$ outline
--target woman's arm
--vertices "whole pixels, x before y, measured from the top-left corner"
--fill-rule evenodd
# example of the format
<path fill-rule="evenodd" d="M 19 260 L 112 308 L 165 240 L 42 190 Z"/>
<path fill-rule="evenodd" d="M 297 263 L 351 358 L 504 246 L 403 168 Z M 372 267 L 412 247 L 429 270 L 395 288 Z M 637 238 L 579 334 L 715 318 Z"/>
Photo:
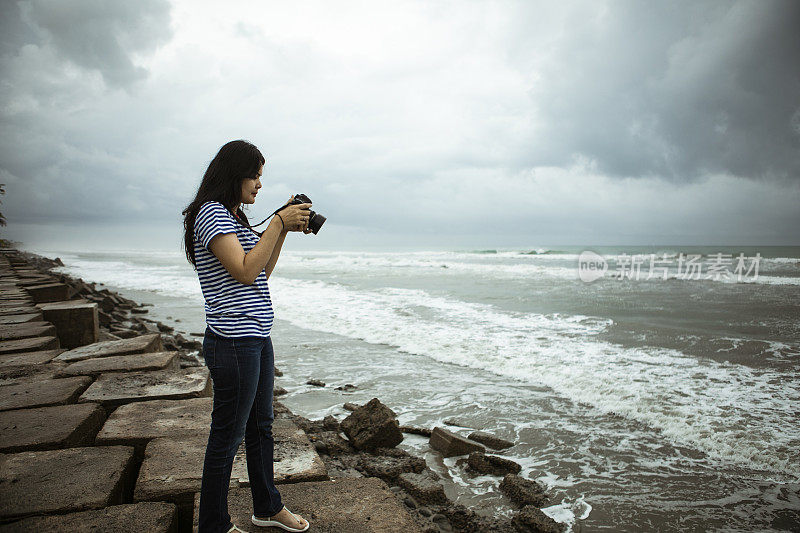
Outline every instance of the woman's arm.
<path fill-rule="evenodd" d="M 281 211 L 280 215 L 273 218 L 257 243 L 249 252 L 245 253 L 235 233 L 226 233 L 215 236 L 209 243 L 209 248 L 235 280 L 248 285 L 253 283 L 262 270 L 271 262 L 270 269 L 267 276 L 271 273 L 275 263 L 287 231 L 302 231 L 307 227 L 310 204 L 295 204 Z M 278 254 L 274 253 L 277 245 Z M 275 255 L 274 261 L 270 260 Z"/>
<path fill-rule="evenodd" d="M 288 232 L 284 229 L 280 234 L 265 268 L 266 277 L 269 278 L 274 268 L 279 257 L 281 251 L 282 245 Z"/>

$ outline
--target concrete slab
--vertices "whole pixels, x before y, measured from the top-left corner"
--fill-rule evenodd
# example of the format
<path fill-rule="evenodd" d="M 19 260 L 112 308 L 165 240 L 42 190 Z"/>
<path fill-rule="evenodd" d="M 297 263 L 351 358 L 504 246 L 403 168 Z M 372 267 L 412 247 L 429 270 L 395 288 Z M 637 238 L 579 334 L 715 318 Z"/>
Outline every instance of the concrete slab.
<path fill-rule="evenodd" d="M 83 300 L 68 300 L 64 301 L 37 304 L 37 308 L 42 312 L 45 320 L 52 323 L 56 328 L 62 346 L 71 349 L 97 342 L 99 338 L 99 324 L 98 307 L 96 303 Z"/>
<path fill-rule="evenodd" d="M 25 383 L 30 383 L 54 379 L 54 375 L 56 370 L 54 363 L 42 363 L 44 364 L 21 366 L 15 366 L 4 368 L 0 368 L 0 389 L 10 385 L 19 385 Z M 0 391 L 0 398 L 4 393 L 4 389 Z"/>
<path fill-rule="evenodd" d="M 23 383 L 11 384 L 0 387 L 0 411 L 36 407 L 40 406 L 73 403 L 88 386 L 92 382 L 92 378 L 87 376 L 78 376 L 69 378 L 34 381 Z"/>
<path fill-rule="evenodd" d="M 44 336 L 4 341 L 0 341 L 0 355 L 5 354 L 26 352 L 46 350 L 59 348 L 59 342 L 57 338 L 53 336 Z"/>
<path fill-rule="evenodd" d="M 180 505 L 191 503 L 194 493 L 200 491 L 204 458 L 208 435 L 208 430 L 185 439 L 161 438 L 151 440 L 147 445 L 144 458 L 134 492 L 134 501 L 151 500 L 172 501 Z M 303 431 L 287 419 L 277 419 L 272 427 L 275 441 L 274 474 L 276 483 L 289 483 L 327 480 L 328 476 L 324 464 Z M 235 463 L 230 486 L 249 486 L 243 444 L 241 450 L 240 471 Z"/>
<path fill-rule="evenodd" d="M 156 333 L 129 338 L 95 343 L 70 350 L 61 354 L 57 359 L 66 362 L 73 362 L 96 357 L 104 357 L 122 355 L 136 353 L 147 353 L 163 351 L 160 334 Z"/>
<path fill-rule="evenodd" d="M 5 325 L 25 323 L 37 321 L 41 321 L 43 317 L 41 311 L 37 311 L 39 312 L 34 312 L 25 314 L 2 316 L 0 316 L 0 324 Z"/>
<path fill-rule="evenodd" d="M 212 385 L 207 367 L 203 366 L 174 370 L 163 370 L 144 372 L 122 372 L 101 374 L 79 398 L 78 402 L 98 402 L 109 408 L 132 402 L 162 399 L 177 399 L 194 398 L 212 395 Z"/>
<path fill-rule="evenodd" d="M 57 450 L 22 452 L 0 456 L 0 520 L 5 520 L 39 514 L 69 512 L 100 508 L 120 502 L 126 484 L 130 481 L 134 449 L 127 446 L 99 447 L 95 446 Z"/>
<path fill-rule="evenodd" d="M 28 322 L 28 323 L 5 325 L 0 325 L 0 340 L 10 340 L 34 337 L 47 336 L 56 336 L 56 328 L 51 324 L 47 322 Z"/>
<path fill-rule="evenodd" d="M 6 309 L 18 307 L 23 306 L 32 306 L 34 301 L 30 298 L 22 297 L 4 298 L 0 297 L 0 308 Z"/>
<path fill-rule="evenodd" d="M 95 358 L 88 359 L 69 364 L 58 373 L 58 377 L 81 375 L 97 375 L 105 373 L 145 371 L 156 370 L 179 369 L 178 351 L 157 352 L 142 354 L 136 354 Z"/>
<path fill-rule="evenodd" d="M 0 533 L 102 533 L 106 532 L 123 533 L 174 533 L 177 529 L 175 504 L 163 502 L 142 502 L 144 503 L 114 505 L 106 508 L 62 515 L 31 517 L 0 527 Z"/>
<path fill-rule="evenodd" d="M 99 404 L 64 405 L 15 410 L 0 412 L 0 452 L 4 453 L 86 446 L 92 445 L 96 434 L 106 419 L 105 412 Z"/>
<path fill-rule="evenodd" d="M 389 490 L 385 482 L 377 478 L 342 478 L 334 481 L 298 483 L 280 486 L 281 497 L 291 511 L 300 514 L 310 522 L 309 530 L 318 533 L 422 533 L 420 529 L 399 499 Z M 228 497 L 229 513 L 233 522 L 248 531 L 265 530 L 252 525 L 250 519 L 252 512 L 252 496 L 249 488 L 237 487 L 230 489 Z M 199 492 L 195 496 L 194 528 L 196 532 L 199 504 Z"/>
<path fill-rule="evenodd" d="M 34 300 L 37 303 L 41 303 L 68 300 L 68 285 L 58 282 L 56 283 L 49 283 L 34 285 L 29 285 L 25 287 L 26 290 Z"/>
<path fill-rule="evenodd" d="M 19 304 L 21 305 L 8 306 L 4 306 L 0 305 L 0 316 L 6 316 L 23 314 L 34 313 L 39 310 L 34 306 L 29 304 Z"/>
<path fill-rule="evenodd" d="M 158 400 L 130 403 L 119 407 L 111 413 L 96 439 L 96 444 L 117 444 L 142 445 L 152 439 L 160 437 L 187 438 L 203 434 L 207 436 L 210 429 L 212 405 L 212 398 L 204 397 L 185 400 Z"/>
<path fill-rule="evenodd" d="M 308 481 L 321 481 L 329 479 L 326 468 L 322 460 L 304 432 L 288 419 L 276 419 L 273 423 L 273 437 L 275 442 L 274 461 L 274 474 L 276 483 L 294 483 Z M 250 486 L 247 468 L 245 447 L 243 442 L 235 456 L 231 479 L 240 486 Z"/>
<path fill-rule="evenodd" d="M 64 351 L 63 349 L 15 353 L 10 354 L 0 355 L 0 369 L 20 366 L 39 365 L 48 363 L 54 358 Z"/>

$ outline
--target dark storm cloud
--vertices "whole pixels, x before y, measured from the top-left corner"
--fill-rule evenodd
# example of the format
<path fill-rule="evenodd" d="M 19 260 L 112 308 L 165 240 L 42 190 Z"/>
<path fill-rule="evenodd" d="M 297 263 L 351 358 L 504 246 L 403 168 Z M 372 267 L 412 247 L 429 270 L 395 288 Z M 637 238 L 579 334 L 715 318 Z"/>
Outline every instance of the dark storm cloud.
<path fill-rule="evenodd" d="M 551 164 L 561 166 L 580 156 L 595 161 L 600 172 L 621 176 L 660 176 L 675 180 L 692 180 L 711 173 L 726 173 L 749 178 L 800 178 L 800 2 L 792 0 L 750 1 L 740 2 L 614 2 L 577 6 L 557 22 L 561 32 L 542 48 L 521 37 L 515 52 L 519 60 L 531 67 L 540 67 L 540 77 L 532 84 L 531 97 L 542 119 L 542 127 L 523 162 L 530 165 Z M 528 17 L 520 17 L 520 21 L 537 16 L 531 8 Z M 525 33 L 524 22 L 520 22 L 519 33 Z M 536 56 L 544 51 L 546 58 L 540 61 Z"/>
<path fill-rule="evenodd" d="M 48 41 L 59 55 L 76 65 L 85 69 L 99 71 L 109 86 L 124 87 L 147 76 L 145 69 L 134 64 L 130 55 L 147 53 L 170 38 L 171 32 L 169 24 L 170 6 L 165 0 L 143 0 L 116 2 L 101 0 L 84 0 L 80 2 L 38 1 L 21 4 L 23 17 L 30 24 L 41 30 L 44 41 Z"/>

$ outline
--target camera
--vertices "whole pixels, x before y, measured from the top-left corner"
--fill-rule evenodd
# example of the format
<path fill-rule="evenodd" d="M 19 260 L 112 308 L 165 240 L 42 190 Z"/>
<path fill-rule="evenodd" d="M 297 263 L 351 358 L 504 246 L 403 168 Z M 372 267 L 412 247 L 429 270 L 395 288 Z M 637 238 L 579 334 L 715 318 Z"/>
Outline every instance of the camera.
<path fill-rule="evenodd" d="M 308 228 L 316 235 L 326 220 L 326 217 L 310 209 L 310 216 L 308 224 Z M 301 193 L 294 195 L 293 200 L 286 205 L 293 205 L 307 203 L 312 203 L 311 199 L 304 194 Z"/>

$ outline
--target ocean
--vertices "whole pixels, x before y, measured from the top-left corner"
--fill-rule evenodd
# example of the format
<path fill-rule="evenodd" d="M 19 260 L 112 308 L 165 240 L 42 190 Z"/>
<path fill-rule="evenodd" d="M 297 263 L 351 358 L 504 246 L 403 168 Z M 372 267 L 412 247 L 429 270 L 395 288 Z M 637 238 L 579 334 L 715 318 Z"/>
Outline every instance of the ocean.
<path fill-rule="evenodd" d="M 296 413 L 312 418 L 347 415 L 341 404 L 378 398 L 398 413 L 401 424 L 433 427 L 448 420 L 456 431 L 483 430 L 517 442 L 506 454 L 523 466 L 522 474 L 546 484 L 552 496 L 544 511 L 577 531 L 705 531 L 800 530 L 800 247 L 599 247 L 555 246 L 519 249 L 380 252 L 284 250 L 269 283 L 277 316 L 273 332 L 277 366 L 286 374 L 277 381 L 290 392 L 281 400 Z M 196 275 L 179 251 L 74 252 L 30 249 L 36 253 L 64 260 L 63 272 L 100 283 L 138 301 L 154 304 L 149 315 L 188 334 L 204 332 L 203 301 Z M 442 476 L 448 495 L 482 513 L 510 515 L 513 509 L 499 492 L 497 477 L 469 477 L 455 458 L 444 459 L 429 450 L 426 438 L 408 434 L 400 446 L 423 457 Z M 309 377 L 327 382 L 325 389 L 303 384 Z M 353 393 L 334 390 L 347 382 L 357 386 Z"/>

